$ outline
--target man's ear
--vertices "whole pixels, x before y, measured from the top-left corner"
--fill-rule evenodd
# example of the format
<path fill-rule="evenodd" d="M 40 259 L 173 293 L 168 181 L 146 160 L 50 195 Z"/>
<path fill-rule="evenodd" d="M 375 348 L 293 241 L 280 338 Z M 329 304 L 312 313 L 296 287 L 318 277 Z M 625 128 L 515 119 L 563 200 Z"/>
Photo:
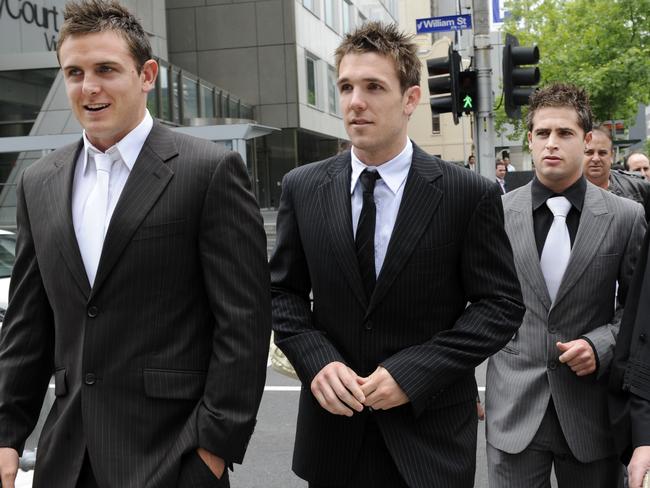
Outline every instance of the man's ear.
<path fill-rule="evenodd" d="M 155 88 L 155 84 L 159 68 L 157 63 L 154 59 L 149 59 L 142 66 L 140 74 L 142 82 L 142 87 L 143 91 L 147 93 Z"/>
<path fill-rule="evenodd" d="M 412 86 L 407 89 L 404 94 L 404 98 L 405 102 L 404 111 L 407 116 L 409 116 L 414 112 L 417 107 L 421 97 L 421 91 L 420 87 L 416 85 L 417 86 Z"/>

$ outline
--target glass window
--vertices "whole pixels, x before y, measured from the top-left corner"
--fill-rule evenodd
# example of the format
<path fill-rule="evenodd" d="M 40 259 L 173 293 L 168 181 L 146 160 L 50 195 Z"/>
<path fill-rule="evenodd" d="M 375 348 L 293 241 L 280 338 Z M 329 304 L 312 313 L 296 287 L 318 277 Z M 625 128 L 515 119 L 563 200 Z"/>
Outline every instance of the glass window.
<path fill-rule="evenodd" d="M 353 11 L 353 7 L 348 0 L 344 0 L 342 4 L 342 30 L 343 34 L 351 32 L 354 28 Z"/>
<path fill-rule="evenodd" d="M 309 10 L 313 13 L 318 16 L 318 2 L 321 0 L 303 0 L 303 6 Z"/>
<path fill-rule="evenodd" d="M 183 76 L 183 119 L 186 120 L 198 117 L 198 85 L 196 81 L 186 76 Z"/>
<path fill-rule="evenodd" d="M 171 69 L 172 76 L 172 80 L 173 84 L 172 91 L 173 121 L 180 125 L 181 119 L 180 87 L 181 77 L 179 72 L 175 69 Z"/>
<path fill-rule="evenodd" d="M 0 71 L 0 137 L 21 136 L 28 136 L 59 70 L 55 68 L 50 69 L 37 69 L 6 71 Z"/>
<path fill-rule="evenodd" d="M 440 134 L 440 115 L 438 114 L 432 114 L 432 133 L 435 134 Z"/>
<path fill-rule="evenodd" d="M 339 113 L 339 103 L 337 81 L 337 77 L 335 69 L 331 65 L 328 68 L 328 96 L 329 112 L 338 115 Z"/>
<path fill-rule="evenodd" d="M 310 57 L 306 57 L 306 62 L 307 86 L 307 103 L 310 105 L 316 106 L 317 102 L 316 83 L 316 60 Z"/>
<path fill-rule="evenodd" d="M 324 0 L 324 8 L 325 6 L 324 16 L 326 24 L 334 30 L 338 32 L 339 25 L 339 21 L 338 8 L 340 0 Z"/>
<path fill-rule="evenodd" d="M 200 90 L 201 112 L 201 116 L 207 118 L 214 118 L 214 113 L 213 92 L 212 88 L 202 84 L 200 84 Z"/>
<path fill-rule="evenodd" d="M 161 100 L 161 109 L 160 118 L 166 121 L 171 121 L 171 111 L 170 109 L 171 105 L 169 83 L 169 69 L 167 66 L 161 65 L 160 73 L 159 76 Z"/>
<path fill-rule="evenodd" d="M 232 98 L 230 98 L 230 108 L 229 113 L 231 118 L 238 118 L 240 117 L 239 110 L 239 100 Z"/>

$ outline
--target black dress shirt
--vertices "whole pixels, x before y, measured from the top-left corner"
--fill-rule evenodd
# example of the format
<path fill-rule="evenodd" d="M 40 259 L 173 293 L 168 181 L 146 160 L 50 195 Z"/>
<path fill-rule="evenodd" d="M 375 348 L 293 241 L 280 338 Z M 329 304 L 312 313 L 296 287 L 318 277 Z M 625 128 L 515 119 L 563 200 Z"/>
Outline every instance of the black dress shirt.
<path fill-rule="evenodd" d="M 545 186 L 535 177 L 532 182 L 532 186 L 531 190 L 533 210 L 533 216 L 535 239 L 539 256 L 541 257 L 546 238 L 554 219 L 553 213 L 546 204 L 548 198 L 559 196 L 563 196 L 567 198 L 572 205 L 566 219 L 572 247 L 577 234 L 586 191 L 586 180 L 582 175 L 576 182 L 559 195 Z"/>
<path fill-rule="evenodd" d="M 532 182 L 531 192 L 533 209 L 533 218 L 535 238 L 538 253 L 541 259 L 542 251 L 549 231 L 554 219 L 553 213 L 546 204 L 548 198 L 559 196 L 563 196 L 567 198 L 572 206 L 566 218 L 566 222 L 570 236 L 571 246 L 573 246 L 577 234 L 587 186 L 586 179 L 582 175 L 577 181 L 560 194 L 555 193 L 544 185 L 535 177 Z M 589 338 L 582 336 L 581 338 L 588 342 L 593 349 L 596 362 L 596 371 L 599 367 L 599 359 L 594 345 Z"/>

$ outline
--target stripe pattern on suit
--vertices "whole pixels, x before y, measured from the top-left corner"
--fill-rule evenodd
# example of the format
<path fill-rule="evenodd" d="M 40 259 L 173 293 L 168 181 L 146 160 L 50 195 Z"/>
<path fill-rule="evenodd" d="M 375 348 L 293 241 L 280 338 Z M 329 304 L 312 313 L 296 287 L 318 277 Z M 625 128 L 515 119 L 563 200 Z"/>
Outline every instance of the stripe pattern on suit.
<path fill-rule="evenodd" d="M 501 451 L 513 454 L 521 452 L 528 446 L 538 430 L 552 396 L 562 430 L 573 455 L 581 462 L 586 463 L 613 456 L 614 452 L 607 414 L 606 379 L 612 359 L 622 311 L 645 229 L 643 209 L 639 204 L 616 196 L 588 183 L 578 230 L 567 267 L 555 301 L 551 303 L 540 266 L 533 228 L 531 188 L 530 184 L 503 196 L 506 230 L 512 244 L 517 272 L 520 278 L 526 311 L 521 327 L 504 348 L 490 359 L 487 372 L 486 397 L 487 441 Z M 596 348 L 599 365 L 597 373 L 580 378 L 558 360 L 557 341 L 566 342 L 586 336 Z M 618 283 L 619 305 L 615 304 Z"/>
<path fill-rule="evenodd" d="M 269 332 L 270 302 L 263 223 L 241 158 L 210 142 L 175 133 L 156 123 L 147 139 L 127 181 L 108 228 L 94 286 L 90 288 L 73 229 L 70 204 L 74 169 L 81 144 L 74 144 L 51 153 L 25 171 L 18 187 L 18 228 L 17 253 L 10 298 L 0 343 L 0 442 L 20 450 L 35 424 L 50 377 L 54 373 L 56 400 L 42 430 L 33 487 L 69 488 L 75 484 L 86 449 L 98 482 L 102 487 L 143 488 L 190 486 L 189 480 L 178 480 L 183 455 L 201 446 L 231 462 L 241 462 L 253 428 L 264 384 Z"/>
<path fill-rule="evenodd" d="M 373 412 L 388 449 L 409 487 L 469 487 L 473 485 L 476 446 L 475 366 L 506 343 L 520 322 L 523 312 L 520 293 L 504 225 L 499 187 L 478 175 L 430 156 L 414 145 L 414 154 L 398 215 L 374 292 L 369 300 L 365 295 L 355 253 L 351 219 L 349 152 L 293 170 L 285 176 L 278 218 L 276 247 L 271 262 L 274 331 L 277 343 L 294 365 L 302 383 L 293 464 L 294 472 L 316 485 L 345 485 L 350 478 L 361 444 L 367 412 L 349 418 L 332 415 L 319 406 L 308 388 L 313 378 L 324 366 L 336 360 L 346 364 L 361 376 L 367 376 L 380 364 L 385 367 L 409 397 L 410 403 L 390 410 Z M 313 291 L 313 311 L 309 302 Z"/>

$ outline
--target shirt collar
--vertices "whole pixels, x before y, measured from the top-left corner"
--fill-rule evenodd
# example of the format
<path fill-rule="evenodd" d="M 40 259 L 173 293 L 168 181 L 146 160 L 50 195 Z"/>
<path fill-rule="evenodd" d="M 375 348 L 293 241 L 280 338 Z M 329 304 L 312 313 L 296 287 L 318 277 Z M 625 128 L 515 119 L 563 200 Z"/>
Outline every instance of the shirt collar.
<path fill-rule="evenodd" d="M 113 160 L 122 160 L 127 167 L 129 171 L 131 171 L 153 126 L 153 120 L 148 110 L 145 110 L 145 115 L 141 123 L 113 146 L 105 151 Z M 84 129 L 83 134 L 84 149 L 83 168 L 84 175 L 87 170 L 88 160 L 89 153 L 90 154 L 103 152 L 96 149 L 88 139 Z"/>
<path fill-rule="evenodd" d="M 532 183 L 531 192 L 533 208 L 533 212 L 544 205 L 547 199 L 554 196 L 565 196 L 573 206 L 580 212 L 582 212 L 587 185 L 585 177 L 581 176 L 578 180 L 563 192 L 561 194 L 557 194 L 543 184 L 535 176 Z"/>
<path fill-rule="evenodd" d="M 393 194 L 397 194 L 400 188 L 404 183 L 408 175 L 412 160 L 413 150 L 412 142 L 407 138 L 406 144 L 401 152 L 394 158 L 378 166 L 369 166 L 360 161 L 356 155 L 353 147 L 351 151 L 351 165 L 352 169 L 350 193 L 353 193 L 360 175 L 366 168 L 376 168 L 385 184 L 390 189 Z"/>

